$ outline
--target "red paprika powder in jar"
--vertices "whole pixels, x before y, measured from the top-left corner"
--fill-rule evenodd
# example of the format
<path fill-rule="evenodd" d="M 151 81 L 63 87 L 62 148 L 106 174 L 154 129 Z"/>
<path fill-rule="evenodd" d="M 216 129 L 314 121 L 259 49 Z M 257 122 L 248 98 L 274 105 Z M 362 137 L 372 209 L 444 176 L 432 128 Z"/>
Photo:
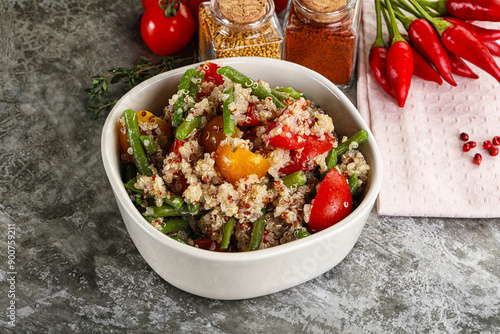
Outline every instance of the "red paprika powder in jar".
<path fill-rule="evenodd" d="M 361 6 L 362 1 L 358 0 L 291 0 L 285 22 L 285 38 L 284 59 L 307 67 L 321 74 L 341 88 L 348 88 L 352 83 L 356 58 Z"/>

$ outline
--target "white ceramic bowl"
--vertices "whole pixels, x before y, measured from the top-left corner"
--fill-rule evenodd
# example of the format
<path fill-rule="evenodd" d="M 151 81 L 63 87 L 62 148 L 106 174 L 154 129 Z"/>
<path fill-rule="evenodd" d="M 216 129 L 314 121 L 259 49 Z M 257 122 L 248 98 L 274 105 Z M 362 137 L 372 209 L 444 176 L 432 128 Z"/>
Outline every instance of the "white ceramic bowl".
<path fill-rule="evenodd" d="M 169 283 L 192 294 L 215 299 L 245 299 L 272 293 L 298 285 L 326 272 L 343 260 L 355 244 L 375 202 L 381 185 L 382 165 L 379 151 L 371 132 L 369 140 L 361 145 L 361 149 L 372 168 L 362 202 L 350 215 L 336 225 L 303 239 L 268 249 L 242 253 L 224 253 L 208 251 L 185 245 L 166 236 L 151 226 L 141 215 L 129 198 L 121 180 L 119 164 L 118 119 L 126 109 L 140 110 L 145 109 L 157 114 L 168 104 L 168 100 L 176 91 L 180 78 L 187 68 L 197 66 L 192 65 L 158 75 L 138 85 L 121 98 L 110 113 L 103 128 L 101 148 L 104 166 L 126 227 L 137 249 L 150 266 Z M 356 109 L 344 94 L 333 84 L 321 75 L 304 67 L 285 61 L 266 58 L 250 58 L 246 57 L 213 60 L 221 66 L 229 65 L 253 78 L 267 81 L 272 86 L 291 86 L 304 92 L 308 98 L 332 116 L 337 134 L 350 136 L 361 129 L 370 131 Z"/>

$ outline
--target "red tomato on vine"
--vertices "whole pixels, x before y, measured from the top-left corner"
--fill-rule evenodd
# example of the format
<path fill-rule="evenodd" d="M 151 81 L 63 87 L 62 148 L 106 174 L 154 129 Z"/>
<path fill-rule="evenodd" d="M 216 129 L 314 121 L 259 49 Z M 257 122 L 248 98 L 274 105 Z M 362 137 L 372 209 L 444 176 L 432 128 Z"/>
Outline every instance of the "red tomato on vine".
<path fill-rule="evenodd" d="M 143 0 L 145 11 L 141 20 L 141 34 L 143 39 L 149 48 L 155 53 L 159 55 L 168 55 L 179 51 L 186 47 L 193 35 L 194 31 L 194 21 L 191 13 L 189 9 L 185 4 L 181 3 L 177 0 L 170 0 L 170 2 L 156 2 L 156 6 L 151 0 Z"/>

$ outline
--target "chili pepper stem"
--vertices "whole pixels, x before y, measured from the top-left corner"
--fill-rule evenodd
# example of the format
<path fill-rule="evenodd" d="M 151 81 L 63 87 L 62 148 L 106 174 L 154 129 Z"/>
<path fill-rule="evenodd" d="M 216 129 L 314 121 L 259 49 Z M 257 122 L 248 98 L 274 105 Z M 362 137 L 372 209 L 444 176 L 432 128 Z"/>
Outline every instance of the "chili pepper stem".
<path fill-rule="evenodd" d="M 381 9 L 380 0 L 375 0 L 376 13 L 377 27 L 377 31 L 376 38 L 372 45 L 372 49 L 374 47 L 385 47 L 385 43 L 383 37 L 382 26 Z"/>
<path fill-rule="evenodd" d="M 393 34 L 392 43 L 393 44 L 399 41 L 403 42 L 407 42 L 406 41 L 401 34 L 398 29 L 396 20 L 394 12 L 391 4 L 389 0 L 385 0 L 386 7 L 389 13 L 390 21 L 390 26 Z"/>
<path fill-rule="evenodd" d="M 445 20 L 441 18 L 433 17 L 416 1 L 418 0 L 409 0 L 409 1 L 417 10 L 421 17 L 425 19 L 434 26 L 440 37 L 444 31 L 451 26 L 452 26 L 452 24 Z"/>

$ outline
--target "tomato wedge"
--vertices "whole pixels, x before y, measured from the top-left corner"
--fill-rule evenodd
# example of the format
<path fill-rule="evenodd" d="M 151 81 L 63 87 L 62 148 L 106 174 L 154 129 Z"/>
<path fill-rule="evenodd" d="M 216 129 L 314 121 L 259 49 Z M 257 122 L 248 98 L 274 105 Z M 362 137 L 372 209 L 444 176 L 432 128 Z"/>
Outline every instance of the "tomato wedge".
<path fill-rule="evenodd" d="M 332 168 L 328 173 L 322 182 L 313 203 L 309 220 L 309 227 L 312 232 L 317 232 L 327 228 L 337 223 L 349 215 L 352 211 L 352 197 L 348 183 L 346 179 L 337 168 Z"/>
<path fill-rule="evenodd" d="M 256 117 L 254 109 L 255 105 L 254 103 L 250 103 L 247 109 L 247 112 L 245 113 L 246 117 L 244 121 L 241 121 L 237 124 L 241 126 L 253 127 L 257 125 L 261 124 L 261 123 Z"/>
<path fill-rule="evenodd" d="M 306 163 L 317 156 L 325 153 L 329 151 L 333 148 L 333 140 L 329 137 L 321 141 L 317 136 L 307 136 L 305 145 L 299 155 L 292 151 L 292 158 L 290 163 L 280 169 L 280 173 L 287 175 L 300 170 L 307 171 Z"/>
<path fill-rule="evenodd" d="M 298 160 L 301 163 L 305 162 L 329 151 L 333 148 L 333 141 L 328 138 L 321 140 L 316 136 L 308 136 L 306 139 L 306 143 L 300 156 Z"/>
<path fill-rule="evenodd" d="M 286 149 L 291 150 L 296 150 L 304 148 L 307 142 L 306 139 L 300 136 L 295 133 L 291 132 L 290 128 L 286 125 L 282 126 L 282 130 L 281 134 L 273 136 L 268 139 L 268 144 L 278 148 Z M 269 132 L 277 126 L 275 122 L 269 125 L 267 132 Z"/>

